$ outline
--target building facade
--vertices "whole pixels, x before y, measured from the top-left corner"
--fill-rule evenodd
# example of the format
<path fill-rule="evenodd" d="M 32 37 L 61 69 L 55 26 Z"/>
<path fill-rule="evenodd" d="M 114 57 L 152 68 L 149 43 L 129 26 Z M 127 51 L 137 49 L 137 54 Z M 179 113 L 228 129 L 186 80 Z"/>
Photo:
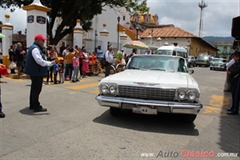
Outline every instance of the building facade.
<path fill-rule="evenodd" d="M 233 44 L 233 42 L 214 42 L 213 45 L 218 49 L 217 56 L 217 57 L 222 58 L 226 58 L 228 61 L 231 55 L 232 54 L 234 53 Z"/>
<path fill-rule="evenodd" d="M 147 44 L 153 45 L 159 47 L 165 45 L 169 45 L 176 44 L 181 47 L 183 47 L 188 50 L 189 55 L 196 57 L 197 57 L 199 53 L 203 53 L 204 52 L 209 54 L 210 55 L 216 56 L 217 54 L 217 48 L 216 48 L 207 42 L 203 40 L 203 39 L 177 27 L 171 26 L 170 27 L 152 28 L 147 29 L 142 33 L 141 37 L 141 41 Z"/>

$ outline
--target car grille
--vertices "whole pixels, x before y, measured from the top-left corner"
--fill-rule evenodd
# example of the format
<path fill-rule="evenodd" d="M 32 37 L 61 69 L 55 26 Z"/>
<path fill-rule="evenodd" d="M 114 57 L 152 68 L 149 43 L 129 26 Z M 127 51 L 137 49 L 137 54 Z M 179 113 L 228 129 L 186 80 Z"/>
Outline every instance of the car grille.
<path fill-rule="evenodd" d="M 173 101 L 175 97 L 175 89 L 163 89 L 159 88 L 145 87 L 133 86 L 129 86 L 119 85 L 118 88 L 119 92 L 119 96 L 122 97 L 136 98 L 145 99 L 160 100 L 164 100 Z"/>

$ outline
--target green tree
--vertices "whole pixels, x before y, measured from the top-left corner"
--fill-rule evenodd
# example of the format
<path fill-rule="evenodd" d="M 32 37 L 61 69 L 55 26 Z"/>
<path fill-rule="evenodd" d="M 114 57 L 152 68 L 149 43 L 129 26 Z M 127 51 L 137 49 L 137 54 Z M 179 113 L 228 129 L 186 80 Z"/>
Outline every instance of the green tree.
<path fill-rule="evenodd" d="M 73 29 L 76 25 L 76 19 L 80 19 L 84 30 L 87 31 L 90 29 L 92 23 L 91 21 L 96 14 L 101 14 L 104 6 L 117 7 L 125 7 L 130 13 L 134 13 L 137 9 L 143 12 L 148 11 L 147 7 L 140 4 L 146 3 L 147 0 L 41 0 L 42 4 L 52 9 L 48 14 L 49 18 L 48 25 L 47 24 L 48 30 L 49 39 L 51 44 L 56 44 L 65 36 L 70 33 L 72 33 Z M 0 6 L 3 8 L 10 8 L 11 12 L 15 10 L 15 8 L 19 8 L 23 6 L 31 4 L 34 0 L 0 0 Z M 57 17 L 61 17 L 62 21 L 56 30 L 55 37 L 50 31 L 53 29 L 55 20 Z"/>

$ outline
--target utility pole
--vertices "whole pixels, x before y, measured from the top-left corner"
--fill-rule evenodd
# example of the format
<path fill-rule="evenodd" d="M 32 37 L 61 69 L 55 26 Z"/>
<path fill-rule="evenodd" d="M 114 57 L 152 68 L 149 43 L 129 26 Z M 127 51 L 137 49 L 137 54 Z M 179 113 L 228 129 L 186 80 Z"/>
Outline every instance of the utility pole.
<path fill-rule="evenodd" d="M 203 9 L 207 7 L 207 4 L 203 1 L 205 0 L 201 0 L 201 1 L 198 5 L 201 10 L 200 13 L 200 18 L 199 31 L 199 36 L 200 38 L 202 33 L 203 27 Z"/>

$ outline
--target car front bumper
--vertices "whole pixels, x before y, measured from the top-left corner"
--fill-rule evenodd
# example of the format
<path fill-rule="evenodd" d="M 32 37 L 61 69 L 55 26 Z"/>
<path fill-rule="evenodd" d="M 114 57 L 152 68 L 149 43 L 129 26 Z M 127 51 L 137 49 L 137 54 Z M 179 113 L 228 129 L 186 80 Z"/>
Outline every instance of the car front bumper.
<path fill-rule="evenodd" d="M 218 69 L 222 69 L 222 70 L 226 68 L 226 66 L 210 66 L 211 68 Z"/>
<path fill-rule="evenodd" d="M 209 63 L 207 62 L 196 62 L 196 65 L 209 65 Z"/>
<path fill-rule="evenodd" d="M 99 95 L 96 97 L 96 101 L 97 99 L 99 105 L 107 107 L 111 107 L 123 109 L 127 109 L 131 110 L 135 107 L 139 107 L 143 106 L 145 107 L 149 107 L 153 109 L 157 109 L 157 112 L 169 113 L 178 114 L 192 114 L 197 115 L 203 106 L 201 103 L 191 103 L 173 102 L 169 101 L 149 100 L 145 100 L 132 98 L 114 97 L 110 97 Z"/>

